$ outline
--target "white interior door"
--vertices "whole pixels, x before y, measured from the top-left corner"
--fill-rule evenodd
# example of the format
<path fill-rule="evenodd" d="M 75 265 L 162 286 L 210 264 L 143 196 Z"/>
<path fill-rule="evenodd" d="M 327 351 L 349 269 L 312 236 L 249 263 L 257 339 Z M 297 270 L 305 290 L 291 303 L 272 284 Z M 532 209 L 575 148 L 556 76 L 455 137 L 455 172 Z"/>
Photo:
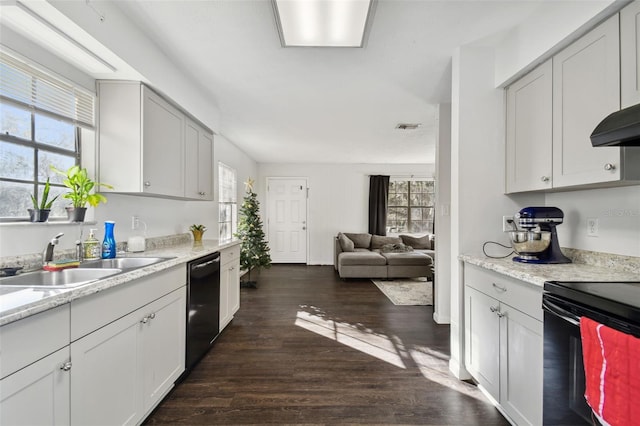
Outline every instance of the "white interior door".
<path fill-rule="evenodd" d="M 268 236 L 271 258 L 273 263 L 307 263 L 307 178 L 267 178 L 267 215 Z"/>

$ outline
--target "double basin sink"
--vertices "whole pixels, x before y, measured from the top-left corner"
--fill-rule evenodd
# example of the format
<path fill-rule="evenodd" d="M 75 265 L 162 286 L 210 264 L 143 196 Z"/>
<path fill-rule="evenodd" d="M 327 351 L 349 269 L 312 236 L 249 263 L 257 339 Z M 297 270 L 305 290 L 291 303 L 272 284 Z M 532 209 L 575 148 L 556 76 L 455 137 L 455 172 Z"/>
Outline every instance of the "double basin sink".
<path fill-rule="evenodd" d="M 101 259 L 82 262 L 80 267 L 51 272 L 42 270 L 0 279 L 0 286 L 7 287 L 38 288 L 72 288 L 105 278 L 118 274 L 147 266 L 171 259 L 168 257 L 127 257 L 123 258 Z"/>

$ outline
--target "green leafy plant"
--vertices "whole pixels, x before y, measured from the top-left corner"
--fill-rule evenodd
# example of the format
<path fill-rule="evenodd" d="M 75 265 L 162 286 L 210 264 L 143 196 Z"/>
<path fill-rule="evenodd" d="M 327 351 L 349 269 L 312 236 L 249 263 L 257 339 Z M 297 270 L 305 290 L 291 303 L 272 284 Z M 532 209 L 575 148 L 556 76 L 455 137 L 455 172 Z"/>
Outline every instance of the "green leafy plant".
<path fill-rule="evenodd" d="M 81 168 L 76 165 L 69 168 L 66 172 L 58 169 L 51 165 L 51 170 L 64 177 L 63 184 L 70 190 L 62 196 L 72 201 L 73 208 L 80 208 L 84 207 L 88 204 L 95 207 L 101 202 L 106 203 L 107 201 L 106 197 L 98 193 L 90 193 L 93 189 L 101 186 L 110 189 L 114 188 L 110 185 L 93 181 L 89 176 L 86 168 Z"/>
<path fill-rule="evenodd" d="M 50 181 L 48 177 L 44 187 L 44 188 L 40 203 L 40 206 L 38 206 L 38 202 L 36 198 L 32 195 L 31 196 L 34 210 L 46 210 L 50 209 L 53 203 L 60 196 L 58 195 L 53 198 L 54 199 L 48 200 L 50 189 Z"/>
<path fill-rule="evenodd" d="M 206 231 L 206 226 L 201 224 L 195 225 L 197 224 L 192 224 L 189 229 L 192 231 L 198 231 L 202 232 Z"/>

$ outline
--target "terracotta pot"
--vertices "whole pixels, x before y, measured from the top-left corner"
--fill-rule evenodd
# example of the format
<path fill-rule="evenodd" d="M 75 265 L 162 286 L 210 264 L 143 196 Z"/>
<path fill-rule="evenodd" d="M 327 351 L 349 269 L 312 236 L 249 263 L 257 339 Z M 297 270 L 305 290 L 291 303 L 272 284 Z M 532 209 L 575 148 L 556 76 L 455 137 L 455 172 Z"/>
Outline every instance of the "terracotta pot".
<path fill-rule="evenodd" d="M 68 220 L 71 222 L 84 222 L 85 216 L 87 209 L 86 207 L 75 208 L 73 207 L 66 207 L 67 214 L 68 216 Z"/>
<path fill-rule="evenodd" d="M 29 214 L 31 223 L 32 222 L 46 222 L 48 219 L 50 213 L 50 209 L 28 209 Z"/>

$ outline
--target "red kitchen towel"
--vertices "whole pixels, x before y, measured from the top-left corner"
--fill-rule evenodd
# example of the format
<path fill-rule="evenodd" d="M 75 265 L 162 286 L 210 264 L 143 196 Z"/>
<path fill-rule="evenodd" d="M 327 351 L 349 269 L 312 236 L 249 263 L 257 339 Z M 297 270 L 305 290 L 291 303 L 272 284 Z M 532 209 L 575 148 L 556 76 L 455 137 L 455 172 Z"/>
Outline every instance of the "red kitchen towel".
<path fill-rule="evenodd" d="M 586 317 L 581 317 L 580 324 L 586 384 L 585 398 L 595 414 L 603 424 L 614 426 L 640 425 L 640 339 L 603 325 Z"/>

